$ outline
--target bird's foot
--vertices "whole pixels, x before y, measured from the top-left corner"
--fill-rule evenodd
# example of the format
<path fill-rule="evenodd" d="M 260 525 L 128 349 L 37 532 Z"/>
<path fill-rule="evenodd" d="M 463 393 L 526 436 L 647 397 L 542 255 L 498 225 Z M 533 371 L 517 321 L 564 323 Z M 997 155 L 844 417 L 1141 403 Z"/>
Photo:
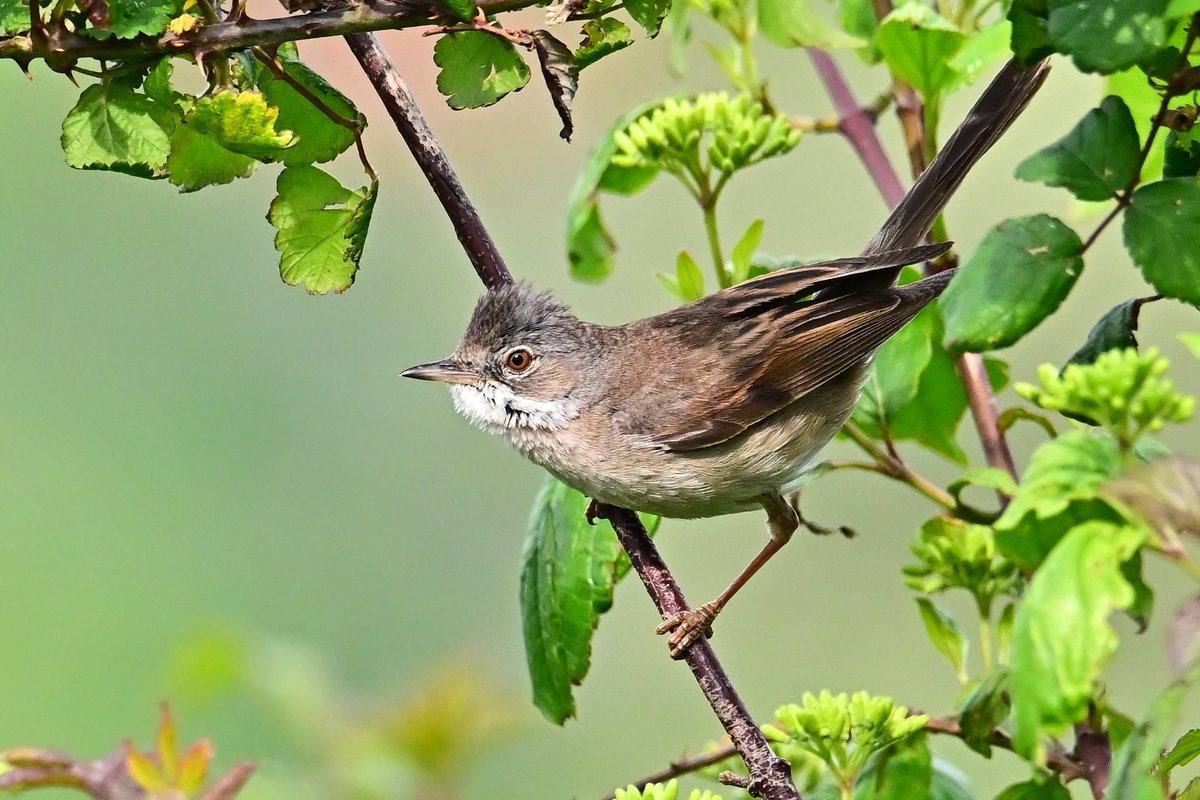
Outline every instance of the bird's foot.
<path fill-rule="evenodd" d="M 668 640 L 669 651 L 672 658 L 677 660 L 683 657 L 688 648 L 702 636 L 707 638 L 712 636 L 712 624 L 720 610 L 720 606 L 713 601 L 692 610 L 678 612 L 665 619 L 656 629 L 656 633 L 660 635 L 670 633 Z"/>
<path fill-rule="evenodd" d="M 845 525 L 834 527 L 821 525 L 806 518 L 801 512 L 799 506 L 800 492 L 795 492 L 789 499 L 789 503 L 796 515 L 799 525 L 816 535 L 825 536 L 835 533 L 839 533 L 846 538 L 853 538 L 858 534 L 855 530 Z"/>
<path fill-rule="evenodd" d="M 606 518 L 602 504 L 594 498 L 590 502 L 588 507 L 585 513 L 585 517 L 588 524 L 592 526 L 596 524 L 595 520 L 598 518 Z"/>

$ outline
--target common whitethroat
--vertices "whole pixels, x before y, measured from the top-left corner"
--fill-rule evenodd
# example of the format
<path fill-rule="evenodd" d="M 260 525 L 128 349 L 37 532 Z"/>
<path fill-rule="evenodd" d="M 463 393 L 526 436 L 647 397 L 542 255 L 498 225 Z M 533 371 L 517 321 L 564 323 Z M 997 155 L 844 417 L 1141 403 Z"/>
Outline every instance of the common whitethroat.
<path fill-rule="evenodd" d="M 811 468 L 819 451 L 844 424 L 856 403 L 874 351 L 941 293 L 953 276 L 952 268 L 899 288 L 893 285 L 903 266 L 931 260 L 948 250 L 951 244 L 921 244 L 966 174 L 1016 118 L 1046 77 L 1045 62 L 1025 70 L 1010 62 L 997 76 L 927 170 L 923 172 L 860 256 L 772 272 L 653 317 L 610 327 L 582 321 L 551 296 L 517 282 L 489 292 L 478 303 L 461 342 L 449 358 L 407 369 L 402 376 L 448 383 L 456 409 L 483 430 L 502 435 L 525 456 L 595 501 L 674 518 L 699 518 L 765 508 L 771 537 L 762 550 L 715 600 L 664 620 L 657 632 L 670 634 L 671 655 L 678 657 L 705 632 L 731 597 L 790 539 L 801 519 L 785 497 Z"/>

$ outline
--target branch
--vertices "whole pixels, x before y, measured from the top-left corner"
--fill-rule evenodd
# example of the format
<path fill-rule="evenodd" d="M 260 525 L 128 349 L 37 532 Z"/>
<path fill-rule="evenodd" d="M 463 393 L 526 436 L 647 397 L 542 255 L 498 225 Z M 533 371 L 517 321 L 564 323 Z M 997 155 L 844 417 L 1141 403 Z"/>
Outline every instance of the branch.
<path fill-rule="evenodd" d="M 256 20 L 232 14 L 224 21 L 178 35 L 168 32 L 159 37 L 99 40 L 61 29 L 38 35 L 25 34 L 11 37 L 0 37 L 0 59 L 12 59 L 23 65 L 37 59 L 45 59 L 53 65 L 68 64 L 82 58 L 121 61 L 172 55 L 190 55 L 200 52 L 241 50 L 256 46 L 272 46 L 286 42 L 436 24 L 450 20 L 435 5 L 389 0 L 378 0 L 372 4 L 293 15 L 276 19 Z M 489 15 L 538 5 L 538 0 L 482 0 L 477 4 L 480 11 Z"/>
<path fill-rule="evenodd" d="M 457 235 L 479 277 L 490 290 L 514 280 L 449 163 L 444 150 L 427 125 L 411 94 L 375 36 L 363 32 L 345 38 L 381 99 L 449 217 Z M 775 755 L 734 689 L 707 641 L 701 641 L 690 647 L 684 659 L 748 767 L 751 777 L 748 790 L 764 800 L 800 800 L 787 763 Z M 632 563 L 664 617 L 687 609 L 685 599 L 634 511 L 602 506 L 600 515 L 609 518 Z"/>

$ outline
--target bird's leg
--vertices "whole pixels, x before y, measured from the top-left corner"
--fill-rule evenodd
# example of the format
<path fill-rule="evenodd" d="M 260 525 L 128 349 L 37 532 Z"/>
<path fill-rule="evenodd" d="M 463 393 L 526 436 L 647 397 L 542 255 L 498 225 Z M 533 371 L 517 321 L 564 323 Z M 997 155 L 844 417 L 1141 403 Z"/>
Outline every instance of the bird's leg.
<path fill-rule="evenodd" d="M 715 599 L 695 609 L 676 613 L 662 622 L 655 631 L 659 634 L 671 633 L 668 643 L 672 658 L 678 659 L 701 635 L 710 636 L 712 622 L 727 603 L 777 551 L 787 543 L 800 525 L 800 519 L 795 509 L 776 491 L 758 498 L 767 512 L 771 539 L 755 557 Z"/>

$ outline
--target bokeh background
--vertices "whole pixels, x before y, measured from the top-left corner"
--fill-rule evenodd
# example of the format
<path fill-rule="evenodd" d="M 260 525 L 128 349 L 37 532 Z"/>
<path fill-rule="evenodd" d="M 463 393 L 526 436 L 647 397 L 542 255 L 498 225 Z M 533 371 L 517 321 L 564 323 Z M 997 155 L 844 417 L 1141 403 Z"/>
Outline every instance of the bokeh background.
<path fill-rule="evenodd" d="M 578 693 L 579 717 L 560 729 L 545 722 L 529 704 L 517 601 L 519 552 L 540 471 L 455 416 L 444 389 L 397 379 L 403 368 L 450 352 L 481 290 L 442 213 L 342 42 L 304 44 L 301 54 L 355 99 L 372 121 L 366 145 L 383 180 L 358 282 L 343 296 L 312 297 L 280 282 L 266 214 L 277 167 L 231 185 L 182 196 L 166 183 L 66 168 L 59 145 L 60 123 L 79 91 L 38 63 L 31 82 L 7 64 L 0 74 L 0 259 L 5 283 L 0 295 L 0 616 L 0 746 L 51 746 L 98 758 L 128 735 L 148 745 L 161 700 L 170 700 L 186 738 L 212 737 L 221 769 L 248 758 L 260 766 L 244 798 L 417 797 L 596 797 L 721 734 L 685 667 L 670 661 L 652 631 L 657 614 L 637 582 L 623 584 L 597 635 L 592 672 Z M 611 198 L 604 209 L 620 247 L 615 275 L 600 287 L 573 283 L 564 262 L 564 205 L 589 148 L 619 114 L 648 97 L 725 85 L 697 45 L 685 81 L 669 75 L 665 42 L 644 41 L 586 71 L 576 103 L 576 135 L 568 145 L 538 79 L 491 109 L 452 113 L 435 92 L 430 40 L 410 32 L 384 36 L 515 273 L 559 294 L 588 319 L 618 323 L 671 305 L 653 274 L 672 269 L 678 250 L 706 253 L 699 213 L 668 180 L 633 199 Z M 799 538 L 723 615 L 714 644 L 753 713 L 762 717 L 809 689 L 868 690 L 935 713 L 947 712 L 958 683 L 930 645 L 899 574 L 913 530 L 931 510 L 905 488 L 862 473 L 825 478 L 805 495 L 810 517 L 859 529 L 855 540 Z M 766 219 L 765 252 L 814 258 L 856 253 L 885 215 L 884 206 L 843 140 L 811 135 L 791 156 L 740 175 L 721 202 L 722 231 L 729 243 L 757 216 Z M 1011 179 L 1017 161 L 1060 136 L 1102 96 L 1102 85 L 1061 62 L 1033 106 L 970 179 L 949 211 L 948 227 L 966 254 L 999 219 L 1024 212 L 1071 213 L 1066 194 Z M 1029 380 L 1039 361 L 1063 362 L 1105 308 L 1147 291 L 1124 254 L 1115 225 L 1094 250 L 1066 309 L 1011 351 L 1014 377 Z M 665 524 L 659 538 L 664 555 L 693 599 L 712 596 L 763 543 L 761 514 Z M 1115 703 L 1136 712 L 1168 678 L 1162 628 L 1186 586 L 1163 564 L 1150 562 L 1161 591 L 1154 626 L 1140 637 L 1120 618 L 1123 646 L 1110 670 Z M 782 110 L 813 116 L 831 113 L 804 53 L 763 47 L 763 69 Z M 1185 391 L 1200 392 L 1200 371 L 1173 336 L 1197 328 L 1196 311 L 1158 303 L 1143 312 L 1142 342 L 1164 348 Z M 1016 758 L 982 761 L 956 742 L 935 740 L 937 754 L 964 767 L 981 797 L 1025 776 Z M 462 741 L 440 793 L 419 787 L 421 770 L 395 752 L 437 753 L 439 737 Z M 886 85 L 847 56 L 842 59 L 862 99 L 873 98 Z M 942 481 L 955 467 L 906 447 L 917 464 Z M 364 182 L 351 155 L 333 169 L 350 186 Z M 948 132 L 975 94 L 969 91 L 943 114 Z M 889 113 L 880 126 L 900 164 L 897 125 Z M 1021 459 L 1040 439 L 1021 428 L 1013 441 Z M 1193 422 L 1174 443 L 1194 455 L 1199 433 Z"/>

